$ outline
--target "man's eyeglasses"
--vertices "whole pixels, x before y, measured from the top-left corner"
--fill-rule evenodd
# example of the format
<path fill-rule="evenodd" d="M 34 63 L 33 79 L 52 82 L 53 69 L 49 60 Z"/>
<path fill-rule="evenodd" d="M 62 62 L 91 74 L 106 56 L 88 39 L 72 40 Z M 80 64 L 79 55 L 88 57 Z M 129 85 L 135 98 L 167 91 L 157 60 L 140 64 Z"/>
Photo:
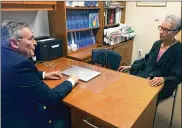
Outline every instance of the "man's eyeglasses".
<path fill-rule="evenodd" d="M 161 27 L 163 26 L 158 26 L 158 28 L 160 31 L 163 30 L 163 32 L 167 33 L 171 31 L 177 31 L 179 30 L 173 29 L 174 30 L 170 29 Z"/>

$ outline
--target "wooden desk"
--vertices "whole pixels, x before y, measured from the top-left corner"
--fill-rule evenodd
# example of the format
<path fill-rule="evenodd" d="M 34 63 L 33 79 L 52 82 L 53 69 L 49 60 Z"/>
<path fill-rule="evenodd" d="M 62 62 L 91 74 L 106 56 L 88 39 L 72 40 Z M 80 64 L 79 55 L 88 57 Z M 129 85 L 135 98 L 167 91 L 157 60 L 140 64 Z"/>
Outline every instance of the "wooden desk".
<path fill-rule="evenodd" d="M 84 67 L 101 72 L 101 75 L 90 81 L 91 82 L 86 83 L 79 81 L 79 83 L 72 91 L 63 101 L 69 106 L 71 107 L 72 121 L 72 128 L 93 128 L 85 122 L 88 122 L 100 128 L 117 128 L 115 127 L 124 128 L 152 128 L 152 125 L 154 117 L 155 106 L 158 93 L 163 86 L 157 87 L 152 87 L 148 85 L 148 81 L 145 79 L 118 72 L 96 66 L 90 65 L 85 63 L 72 60 L 65 58 L 61 58 L 50 62 L 52 64 L 54 64 L 54 69 L 61 70 L 73 64 Z M 50 87 L 54 87 L 64 80 L 44 80 Z M 50 71 L 50 68 L 42 64 L 38 64 L 37 66 L 39 70 Z M 65 75 L 63 78 L 64 79 L 68 78 Z"/>

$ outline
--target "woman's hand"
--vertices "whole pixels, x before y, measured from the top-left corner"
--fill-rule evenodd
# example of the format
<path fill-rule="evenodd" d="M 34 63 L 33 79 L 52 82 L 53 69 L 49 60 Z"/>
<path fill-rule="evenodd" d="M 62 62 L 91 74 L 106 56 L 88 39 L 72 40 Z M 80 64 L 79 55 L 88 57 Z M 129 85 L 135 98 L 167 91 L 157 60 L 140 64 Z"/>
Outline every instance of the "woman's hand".
<path fill-rule="evenodd" d="M 149 83 L 150 86 L 155 86 L 156 87 L 163 84 L 165 81 L 166 80 L 162 77 L 154 77 L 151 81 L 148 77 Z"/>
<path fill-rule="evenodd" d="M 131 66 L 122 66 L 118 68 L 118 71 L 122 72 L 127 69 L 131 69 Z"/>

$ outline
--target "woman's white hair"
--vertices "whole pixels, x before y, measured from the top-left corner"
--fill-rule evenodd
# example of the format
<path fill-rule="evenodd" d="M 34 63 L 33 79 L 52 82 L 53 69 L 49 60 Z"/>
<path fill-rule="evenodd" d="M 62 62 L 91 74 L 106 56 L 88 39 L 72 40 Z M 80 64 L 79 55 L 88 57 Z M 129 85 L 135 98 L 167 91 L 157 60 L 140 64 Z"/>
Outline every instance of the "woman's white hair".
<path fill-rule="evenodd" d="M 165 17 L 165 21 L 169 22 L 173 24 L 174 24 L 174 28 L 173 29 L 180 31 L 182 28 L 181 18 L 176 16 L 177 15 L 170 14 L 172 15 L 168 15 Z"/>

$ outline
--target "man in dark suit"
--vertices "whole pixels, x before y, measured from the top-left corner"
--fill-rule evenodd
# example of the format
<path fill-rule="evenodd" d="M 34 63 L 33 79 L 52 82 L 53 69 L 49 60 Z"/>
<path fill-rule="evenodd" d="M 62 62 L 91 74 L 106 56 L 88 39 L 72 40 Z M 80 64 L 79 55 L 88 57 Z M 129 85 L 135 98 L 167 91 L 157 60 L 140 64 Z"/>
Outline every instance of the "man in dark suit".
<path fill-rule="evenodd" d="M 1 108 L 2 113 L 1 116 L 1 120 L 2 128 L 56 128 L 57 126 L 60 128 L 70 128 L 70 116 L 69 109 L 62 104 L 61 101 L 72 89 L 78 81 L 77 76 L 73 75 L 61 84 L 52 89 L 49 88 L 41 79 L 61 79 L 62 75 L 58 71 L 46 73 L 47 72 L 39 72 L 33 63 L 27 58 L 34 56 L 34 51 L 37 44 L 32 33 L 28 24 L 24 22 L 18 21 L 5 21 L 1 23 L 1 53 L 2 57 L 1 70 L 1 95 L 2 93 Z"/>
<path fill-rule="evenodd" d="M 121 66 L 118 70 L 122 72 L 126 71 L 127 70 L 131 70 L 133 73 L 133 75 L 149 79 L 149 85 L 154 86 L 158 86 L 164 83 L 164 87 L 162 91 L 160 92 L 158 101 L 159 100 L 169 96 L 170 95 L 172 95 L 173 91 L 177 85 L 181 83 L 182 79 L 182 65 L 181 61 L 182 57 L 181 50 L 181 45 L 179 41 L 177 41 L 175 37 L 182 28 L 181 23 L 181 18 L 179 18 L 174 15 L 168 15 L 162 23 L 158 28 L 160 32 L 160 40 L 155 42 L 152 48 L 148 54 L 143 58 L 134 62 L 131 66 Z M 171 91 L 163 93 L 165 89 L 170 87 L 171 85 Z"/>

